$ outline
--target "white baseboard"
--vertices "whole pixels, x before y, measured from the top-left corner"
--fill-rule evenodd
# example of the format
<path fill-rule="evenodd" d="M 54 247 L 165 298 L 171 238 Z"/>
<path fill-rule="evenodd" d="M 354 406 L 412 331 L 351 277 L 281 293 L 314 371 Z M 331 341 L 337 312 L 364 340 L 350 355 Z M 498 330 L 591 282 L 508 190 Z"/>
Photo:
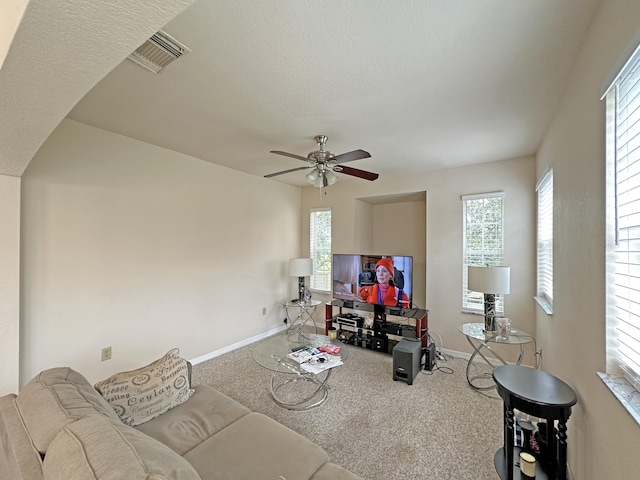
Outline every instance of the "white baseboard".
<path fill-rule="evenodd" d="M 287 329 L 287 324 L 268 331 L 227 346 L 209 353 L 190 360 L 190 362 L 194 365 L 198 364 L 224 354 L 235 350 L 263 339 L 281 332 Z"/>
<path fill-rule="evenodd" d="M 441 348 L 439 349 L 444 355 L 449 355 L 456 358 L 463 358 L 461 359 L 469 360 L 470 356 L 470 354 L 453 350 Z"/>
<path fill-rule="evenodd" d="M 463 358 L 461 359 L 470 360 L 471 354 L 469 353 L 446 349 L 440 349 L 442 353 L 458 358 Z M 487 356 L 487 360 L 495 367 L 503 365 L 497 358 L 492 358 L 489 356 Z M 478 355 L 474 361 L 484 361 Z"/>
<path fill-rule="evenodd" d="M 268 331 L 222 348 L 190 360 L 191 363 L 195 365 L 232 351 L 253 343 L 286 330 L 288 328 L 287 324 Z M 440 349 L 441 353 L 457 358 L 468 360 L 472 356 L 468 353 L 447 349 Z M 495 360 L 495 367 L 503 364 L 496 359 L 489 359 L 493 363 Z"/>

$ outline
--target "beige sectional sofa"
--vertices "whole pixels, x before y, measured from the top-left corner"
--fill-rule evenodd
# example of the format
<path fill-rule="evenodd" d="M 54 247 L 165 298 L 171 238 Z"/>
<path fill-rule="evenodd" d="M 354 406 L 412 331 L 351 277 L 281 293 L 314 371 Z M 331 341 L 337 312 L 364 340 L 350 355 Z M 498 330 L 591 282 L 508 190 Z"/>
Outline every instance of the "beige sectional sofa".
<path fill-rule="evenodd" d="M 69 368 L 60 367 L 43 371 L 28 383 L 17 396 L 13 393 L 0 398 L 0 469 L 2 479 L 21 480 L 109 480 L 124 479 L 235 480 L 250 479 L 283 480 L 356 480 L 360 477 L 331 462 L 323 449 L 304 437 L 264 415 L 254 412 L 220 392 L 203 385 L 195 387 L 191 396 L 185 402 L 137 426 L 126 426 L 111 406 L 81 374 Z"/>

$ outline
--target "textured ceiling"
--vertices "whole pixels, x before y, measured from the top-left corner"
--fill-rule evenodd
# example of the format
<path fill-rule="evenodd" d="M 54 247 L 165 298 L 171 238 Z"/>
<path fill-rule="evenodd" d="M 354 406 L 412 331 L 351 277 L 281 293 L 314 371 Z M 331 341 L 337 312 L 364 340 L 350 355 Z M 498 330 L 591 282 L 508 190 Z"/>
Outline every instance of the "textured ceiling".
<path fill-rule="evenodd" d="M 360 148 L 370 151 L 371 158 L 351 162 L 350 166 L 383 174 L 431 169 L 534 155 L 560 101 L 575 56 L 600 0 L 426 0 L 382 1 L 363 0 L 308 2 L 293 0 L 232 1 L 198 0 L 162 28 L 192 50 L 156 75 L 125 59 L 82 98 L 67 116 L 72 119 L 259 176 L 304 165 L 299 160 L 270 154 L 268 150 L 282 150 L 304 156 L 317 148 L 313 139 L 316 134 L 328 134 L 327 148 L 336 154 Z M 304 186 L 304 172 L 294 172 L 269 179 Z M 101 14 L 102 22 L 122 24 Z"/>
<path fill-rule="evenodd" d="M 127 0 L 111 0 L 107 2 L 87 2 L 83 0 L 67 0 L 63 2 L 47 0 L 11 0 L 0 3 L 0 28 L 6 29 L 0 37 L 0 143 L 0 174 L 20 176 L 42 144 L 79 99 L 146 38 L 192 3 L 194 0 L 140 0 L 134 3 Z"/>

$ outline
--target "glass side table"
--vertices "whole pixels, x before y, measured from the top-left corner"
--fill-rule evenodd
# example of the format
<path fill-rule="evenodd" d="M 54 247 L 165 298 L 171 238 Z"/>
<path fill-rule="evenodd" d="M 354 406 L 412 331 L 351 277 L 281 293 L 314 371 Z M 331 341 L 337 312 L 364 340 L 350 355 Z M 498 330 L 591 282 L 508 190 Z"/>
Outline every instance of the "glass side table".
<path fill-rule="evenodd" d="M 341 342 L 323 335 L 313 334 L 302 336 L 291 336 L 284 334 L 280 334 L 268 338 L 257 343 L 252 352 L 253 359 L 261 366 L 272 371 L 271 382 L 271 395 L 277 405 L 290 410 L 303 411 L 318 407 L 327 401 L 329 394 L 329 379 L 334 368 L 329 368 L 318 373 L 311 373 L 302 368 L 298 363 L 287 356 L 294 348 L 317 346 L 330 344 L 341 347 L 339 356 L 343 363 L 348 358 L 348 351 Z"/>
<path fill-rule="evenodd" d="M 492 373 L 495 366 L 485 354 L 490 354 L 492 358 L 496 359 L 504 365 L 508 364 L 496 351 L 491 344 L 513 345 L 519 347 L 519 354 L 515 364 L 520 366 L 524 353 L 524 345 L 533 341 L 533 337 L 528 333 L 512 328 L 508 337 L 501 337 L 496 333 L 484 334 L 484 323 L 467 323 L 459 326 L 459 331 L 465 335 L 473 350 L 467 364 L 466 373 L 467 380 L 470 386 L 478 390 L 487 390 L 495 388 L 495 384 L 493 382 Z M 477 375 L 473 375 L 471 371 L 472 364 L 476 356 L 480 356 L 491 369 L 491 371 Z M 480 385 L 479 380 L 491 380 L 491 385 Z"/>
<path fill-rule="evenodd" d="M 313 316 L 316 310 L 317 306 L 321 304 L 321 300 L 310 300 L 301 302 L 297 300 L 293 301 L 283 301 L 289 326 L 287 330 L 287 335 L 294 335 L 292 334 L 303 335 L 316 334 L 317 332 Z"/>

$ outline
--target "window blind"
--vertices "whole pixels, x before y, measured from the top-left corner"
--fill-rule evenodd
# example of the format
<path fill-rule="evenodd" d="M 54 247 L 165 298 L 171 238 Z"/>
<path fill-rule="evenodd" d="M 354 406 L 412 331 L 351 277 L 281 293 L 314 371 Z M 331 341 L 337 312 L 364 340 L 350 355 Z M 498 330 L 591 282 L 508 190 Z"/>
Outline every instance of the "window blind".
<path fill-rule="evenodd" d="M 537 187 L 537 205 L 538 207 L 537 218 L 537 301 L 548 314 L 552 313 L 553 297 L 553 172 L 550 168 L 543 176 Z"/>
<path fill-rule="evenodd" d="M 467 266 L 502 266 L 504 242 L 503 235 L 503 224 L 504 196 L 502 192 L 462 196 L 463 206 L 463 264 L 462 307 L 463 311 L 484 313 L 484 292 L 473 292 L 468 290 Z M 496 313 L 500 315 L 504 314 L 504 300 L 503 295 L 496 295 Z"/>
<path fill-rule="evenodd" d="M 314 273 L 310 278 L 310 287 L 312 290 L 330 293 L 331 289 L 331 217 L 331 209 L 312 209 L 310 213 L 310 255 L 313 261 L 313 269 Z"/>
<path fill-rule="evenodd" d="M 608 272 L 613 273 L 613 296 L 607 296 L 615 302 L 615 317 L 610 324 L 608 334 L 613 336 L 617 360 L 631 381 L 638 387 L 640 376 L 640 71 L 640 55 L 636 52 L 633 59 L 625 67 L 623 74 L 619 76 L 607 95 L 608 120 L 613 123 L 608 127 L 608 153 L 614 157 L 612 163 L 614 184 L 612 189 L 615 199 L 611 206 L 614 210 L 615 243 L 608 267 Z"/>

